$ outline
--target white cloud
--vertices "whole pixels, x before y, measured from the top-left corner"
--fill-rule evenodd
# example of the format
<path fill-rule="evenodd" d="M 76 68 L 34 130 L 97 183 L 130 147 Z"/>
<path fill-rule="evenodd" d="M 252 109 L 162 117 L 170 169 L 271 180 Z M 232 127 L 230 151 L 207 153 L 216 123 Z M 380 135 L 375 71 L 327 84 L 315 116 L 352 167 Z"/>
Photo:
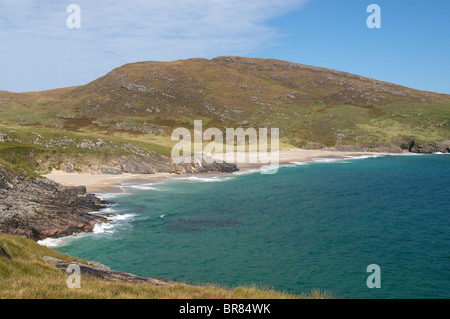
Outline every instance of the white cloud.
<path fill-rule="evenodd" d="M 277 31 L 268 24 L 269 20 L 301 7 L 307 0 L 175 0 L 171 1 L 139 0 L 130 1 L 108 0 L 72 0 L 66 3 L 59 0 L 40 1 L 36 0 L 0 0 L 0 69 L 3 70 L 0 76 L 0 91 L 8 82 L 4 80 L 7 75 L 14 81 L 21 75 L 28 78 L 23 83 L 53 83 L 57 78 L 66 83 L 69 76 L 79 81 L 87 74 L 93 79 L 95 73 L 108 71 L 112 68 L 128 62 L 148 60 L 172 60 L 193 57 L 211 57 L 228 54 L 245 55 L 261 47 L 269 44 L 277 38 Z M 67 7 L 71 2 L 81 6 L 81 29 L 68 29 L 66 25 Z M 36 78 L 37 73 L 43 74 L 43 70 L 47 70 L 45 82 Z M 56 77 L 52 82 L 51 75 Z"/>

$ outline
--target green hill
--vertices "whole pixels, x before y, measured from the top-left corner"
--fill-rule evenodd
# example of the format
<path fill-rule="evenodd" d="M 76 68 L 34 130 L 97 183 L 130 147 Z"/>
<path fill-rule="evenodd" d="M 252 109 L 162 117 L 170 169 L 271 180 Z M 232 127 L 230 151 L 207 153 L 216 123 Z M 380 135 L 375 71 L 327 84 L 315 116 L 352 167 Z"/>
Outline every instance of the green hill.
<path fill-rule="evenodd" d="M 49 134 L 70 135 L 78 139 L 88 136 L 125 139 L 167 155 L 173 144 L 169 137 L 175 127 L 192 127 L 194 119 L 202 119 L 205 127 L 217 127 L 222 130 L 228 127 L 278 127 L 285 146 L 313 148 L 383 149 L 390 150 L 410 149 L 414 146 L 450 140 L 450 95 L 415 90 L 397 85 L 339 71 L 276 60 L 236 57 L 220 57 L 209 60 L 203 59 L 193 59 L 170 62 L 139 62 L 125 65 L 86 85 L 39 92 L 15 93 L 0 91 L 0 134 L 8 135 L 8 129 L 15 130 L 20 136 L 22 128 L 32 143 L 36 136 L 30 136 L 32 131 L 45 136 Z"/>

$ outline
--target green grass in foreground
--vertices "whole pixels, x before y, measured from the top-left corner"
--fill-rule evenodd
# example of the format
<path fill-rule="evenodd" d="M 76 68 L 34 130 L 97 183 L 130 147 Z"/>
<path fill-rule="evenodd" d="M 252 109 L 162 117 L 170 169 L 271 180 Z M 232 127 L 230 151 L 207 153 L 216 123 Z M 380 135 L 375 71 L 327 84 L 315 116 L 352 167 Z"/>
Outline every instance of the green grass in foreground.
<path fill-rule="evenodd" d="M 161 287 L 146 283 L 135 284 L 129 283 L 117 283 L 107 282 L 91 277 L 81 275 L 81 289 L 69 289 L 66 284 L 67 275 L 43 259 L 43 256 L 49 256 L 68 261 L 86 262 L 77 258 L 62 254 L 52 249 L 42 246 L 31 240 L 21 237 L 4 234 L 0 234 L 0 246 L 13 258 L 9 259 L 0 254 L 0 298 L 15 299 L 42 299 L 46 298 L 55 299 L 108 299 L 112 298 L 121 299 L 135 298 L 156 299 L 193 299 L 197 298 L 204 299 L 237 299 L 241 298 L 258 299 L 315 299 L 334 298 L 330 294 L 315 290 L 308 294 L 295 295 L 266 288 L 253 286 L 232 288 L 222 287 L 212 284 L 201 286 L 194 286 L 181 283 L 171 287 Z"/>

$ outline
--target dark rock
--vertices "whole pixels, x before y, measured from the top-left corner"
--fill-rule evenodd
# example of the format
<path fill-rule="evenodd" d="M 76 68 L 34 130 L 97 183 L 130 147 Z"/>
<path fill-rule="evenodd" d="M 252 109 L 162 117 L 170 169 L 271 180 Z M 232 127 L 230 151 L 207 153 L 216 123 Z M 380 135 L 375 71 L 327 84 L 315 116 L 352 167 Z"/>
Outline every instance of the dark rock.
<path fill-rule="evenodd" d="M 12 259 L 12 257 L 6 252 L 4 248 L 0 246 L 0 256 L 3 257 L 7 258 L 8 259 Z"/>
<path fill-rule="evenodd" d="M 30 178 L 7 170 L 0 164 L 0 232 L 25 236 L 34 240 L 38 240 L 50 237 L 56 238 L 71 235 L 75 233 L 92 231 L 96 223 L 109 221 L 105 216 L 90 214 L 103 208 L 107 203 L 92 195 L 87 193 L 85 186 L 73 187 L 66 187 L 45 178 Z M 236 164 L 218 163 L 214 162 L 188 163 L 175 164 L 169 157 L 161 155 L 150 156 L 125 155 L 112 158 L 113 159 L 99 167 L 92 165 L 91 169 L 96 172 L 112 174 L 130 173 L 141 174 L 152 174 L 160 172 L 179 173 L 202 173 L 214 171 L 223 172 L 233 172 L 238 170 Z"/>
<path fill-rule="evenodd" d="M 415 145 L 415 141 L 411 138 L 406 138 L 399 140 L 398 145 L 399 143 L 399 147 L 403 150 L 411 151 L 411 150 L 414 146 Z"/>
<path fill-rule="evenodd" d="M 387 153 L 403 153 L 404 151 L 401 147 L 393 145 L 381 145 L 359 146 L 349 146 L 342 145 L 332 148 L 328 148 L 331 150 L 341 151 L 352 152 L 368 152 Z"/>
<path fill-rule="evenodd" d="M 84 163 L 79 161 L 75 163 L 70 160 L 65 162 L 59 166 L 59 169 L 69 173 L 75 171 L 82 173 L 99 174 L 113 174 L 117 175 L 125 173 L 136 174 L 174 173 L 194 173 L 217 172 L 234 172 L 238 170 L 236 165 L 225 163 L 208 163 L 204 161 L 200 163 L 193 161 L 190 163 L 182 163 L 178 164 L 174 163 L 170 157 L 158 154 L 148 155 L 123 154 L 121 155 L 108 155 L 103 158 L 101 164 Z"/>
<path fill-rule="evenodd" d="M 419 144 L 411 138 L 400 138 L 395 141 L 395 145 L 381 145 L 359 146 L 347 146 L 343 145 L 337 146 L 333 148 L 328 148 L 334 150 L 341 151 L 370 152 L 393 153 L 401 153 L 407 151 L 414 153 L 450 153 L 450 141 L 425 143 L 426 144 Z"/>
<path fill-rule="evenodd" d="M 416 153 L 450 153 L 450 141 L 447 141 L 443 142 L 437 142 L 427 143 L 419 145 L 414 145 L 411 149 L 410 151 Z"/>
<path fill-rule="evenodd" d="M 81 276 L 85 275 L 95 277 L 105 281 L 116 282 L 146 283 L 150 283 L 159 286 L 164 286 L 168 287 L 176 285 L 176 283 L 168 279 L 160 279 L 146 278 L 127 273 L 115 271 L 99 263 L 95 262 L 89 262 L 86 264 L 75 262 L 67 262 L 56 258 L 45 256 L 43 258 L 54 265 L 59 269 L 65 273 L 67 268 L 71 264 L 75 264 L 79 266 L 81 272 Z"/>
<path fill-rule="evenodd" d="M 92 195 L 86 195 L 86 187 L 66 187 L 44 178 L 30 178 L 7 170 L 0 164 L 0 232 L 17 235 L 21 235 L 35 240 L 39 240 L 48 237 L 61 237 L 92 230 L 97 222 L 106 222 L 107 218 L 89 213 L 103 209 L 107 203 Z"/>

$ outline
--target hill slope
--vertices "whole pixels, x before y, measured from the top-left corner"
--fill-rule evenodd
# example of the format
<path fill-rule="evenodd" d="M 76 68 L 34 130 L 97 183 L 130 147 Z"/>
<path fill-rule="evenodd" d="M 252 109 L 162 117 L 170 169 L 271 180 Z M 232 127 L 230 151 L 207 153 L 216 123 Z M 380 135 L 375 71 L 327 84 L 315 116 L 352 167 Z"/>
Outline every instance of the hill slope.
<path fill-rule="evenodd" d="M 178 126 L 192 128 L 194 119 L 203 119 L 203 128 L 216 127 L 223 130 L 227 127 L 279 127 L 283 145 L 308 148 L 332 148 L 352 150 L 378 150 L 395 152 L 403 149 L 418 152 L 448 151 L 448 145 L 436 143 L 450 140 L 450 95 L 420 91 L 339 71 L 276 60 L 235 57 L 219 57 L 210 60 L 193 59 L 170 62 L 143 62 L 127 64 L 86 85 L 39 92 L 15 93 L 0 91 L 0 141 L 24 143 L 71 153 L 69 157 L 81 150 L 90 150 L 98 155 L 98 151 L 113 153 L 133 152 L 122 144 L 133 145 L 168 156 L 174 143 L 170 139 L 171 131 Z M 96 147 L 96 143 L 102 144 L 106 139 L 108 143 L 121 145 L 107 148 Z M 59 163 L 50 163 L 54 168 Z M 46 162 L 40 157 L 40 163 Z"/>

